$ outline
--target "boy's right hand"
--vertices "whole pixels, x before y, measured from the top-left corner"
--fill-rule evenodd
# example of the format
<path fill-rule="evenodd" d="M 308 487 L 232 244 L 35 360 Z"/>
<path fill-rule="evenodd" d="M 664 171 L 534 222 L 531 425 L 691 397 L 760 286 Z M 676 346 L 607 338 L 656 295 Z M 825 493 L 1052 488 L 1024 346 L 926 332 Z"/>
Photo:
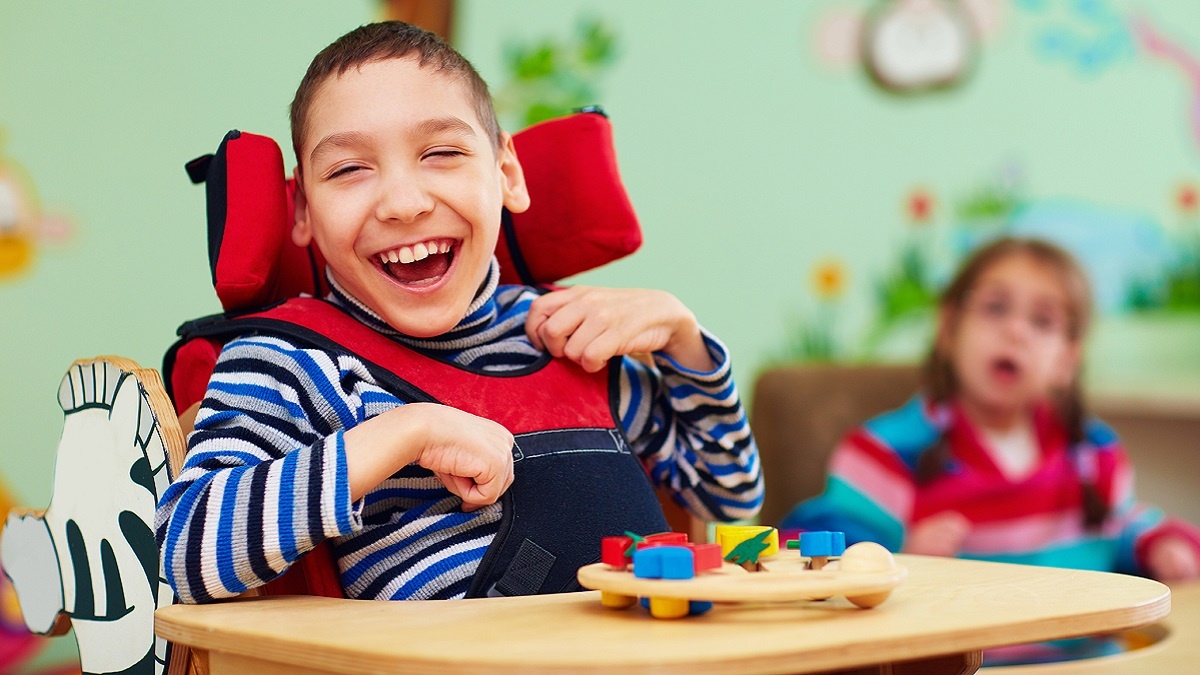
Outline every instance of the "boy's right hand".
<path fill-rule="evenodd" d="M 945 511 L 923 519 L 910 527 L 902 551 L 908 553 L 949 557 L 954 556 L 960 551 L 962 543 L 970 530 L 970 521 L 960 513 L 953 511 Z"/>
<path fill-rule="evenodd" d="M 448 490 L 463 500 L 463 511 L 471 511 L 495 502 L 513 482 L 513 435 L 500 424 L 445 405 L 426 403 L 414 403 L 400 406 L 368 420 L 345 432 L 346 453 L 352 500 L 356 500 L 400 469 L 414 462 L 433 472 Z"/>

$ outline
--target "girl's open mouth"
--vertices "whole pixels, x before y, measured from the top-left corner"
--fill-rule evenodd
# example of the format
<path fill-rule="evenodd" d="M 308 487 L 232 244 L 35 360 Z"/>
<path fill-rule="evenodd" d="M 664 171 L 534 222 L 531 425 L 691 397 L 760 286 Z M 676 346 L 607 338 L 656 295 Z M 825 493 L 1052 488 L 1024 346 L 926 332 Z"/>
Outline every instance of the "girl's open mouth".
<path fill-rule="evenodd" d="M 992 361 L 991 367 L 991 371 L 998 380 L 1006 382 L 1010 382 L 1016 379 L 1020 373 L 1020 368 L 1016 361 L 1007 357 L 1001 357 Z"/>

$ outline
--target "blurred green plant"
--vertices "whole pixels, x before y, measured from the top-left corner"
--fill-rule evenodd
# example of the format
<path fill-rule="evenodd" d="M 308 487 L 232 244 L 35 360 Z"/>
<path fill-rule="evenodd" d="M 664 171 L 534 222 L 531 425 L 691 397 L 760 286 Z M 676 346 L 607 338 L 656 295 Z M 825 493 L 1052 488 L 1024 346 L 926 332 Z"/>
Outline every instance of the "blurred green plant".
<path fill-rule="evenodd" d="M 497 112 L 507 128 L 520 129 L 541 121 L 566 114 L 573 110 L 598 103 L 598 81 L 616 58 L 616 36 L 612 28 L 597 18 L 579 21 L 574 37 L 565 41 L 547 38 L 521 44 L 509 44 L 505 49 L 505 62 L 509 78 L 495 94 Z"/>
<path fill-rule="evenodd" d="M 983 186 L 955 204 L 955 216 L 957 221 L 968 227 L 976 228 L 989 226 L 1006 225 L 1021 202 L 1021 197 L 1012 189 L 999 183 L 991 183 Z"/>

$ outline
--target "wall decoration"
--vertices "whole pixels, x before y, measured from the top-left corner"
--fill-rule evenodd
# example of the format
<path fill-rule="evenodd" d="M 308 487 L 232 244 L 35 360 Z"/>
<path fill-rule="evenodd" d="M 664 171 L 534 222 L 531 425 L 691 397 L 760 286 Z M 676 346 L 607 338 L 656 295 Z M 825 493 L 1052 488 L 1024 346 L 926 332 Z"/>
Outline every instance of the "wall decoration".
<path fill-rule="evenodd" d="M 1005 165 L 996 176 L 956 200 L 944 213 L 936 207 L 938 201 L 927 187 L 914 187 L 902 201 L 893 261 L 874 274 L 867 323 L 851 333 L 831 331 L 835 316 L 829 309 L 793 318 L 781 360 L 908 360 L 920 358 L 932 328 L 938 295 L 963 258 L 987 241 L 1002 236 L 1033 236 L 1055 242 L 1077 257 L 1090 277 L 1095 307 L 1101 316 L 1135 316 L 1157 311 L 1200 313 L 1200 189 L 1193 182 L 1176 187 L 1173 196 L 1181 223 L 1169 229 L 1146 212 L 1075 198 L 1031 198 L 1024 194 L 1021 169 Z M 829 302 L 817 287 L 818 302 Z"/>
<path fill-rule="evenodd" d="M 562 41 L 549 38 L 507 45 L 505 62 L 508 78 L 494 93 L 496 108 L 504 127 L 510 129 L 521 129 L 537 122 L 566 114 L 576 109 L 600 103 L 599 81 L 615 60 L 617 39 L 611 28 L 598 19 L 580 21 L 573 39 Z"/>
<path fill-rule="evenodd" d="M 828 258 L 817 263 L 810 272 L 809 285 L 817 300 L 817 308 L 811 315 L 793 318 L 788 341 L 776 357 L 778 361 L 802 361 L 829 362 L 845 358 L 836 335 L 840 302 L 847 287 L 849 274 L 847 266 L 840 259 Z"/>
<path fill-rule="evenodd" d="M 989 38 L 1001 29 L 1003 12 L 1000 0 L 879 0 L 864 15 L 843 7 L 835 7 L 819 23 L 814 44 L 820 61 L 834 67 L 859 64 L 875 83 L 894 93 L 912 94 L 957 86 L 966 79 L 976 58 L 980 40 Z"/>
<path fill-rule="evenodd" d="M 942 0 L 897 0 L 878 6 L 865 17 L 862 38 L 862 58 L 867 71 L 878 84 L 889 90 L 908 93 L 956 85 L 962 81 L 970 70 L 976 55 L 975 35 L 967 15 L 959 6 Z"/>
<path fill-rule="evenodd" d="M 43 213 L 32 181 L 21 167 L 13 160 L 3 155 L 3 136 L 0 132 L 0 282 L 12 280 L 32 269 L 40 245 L 49 242 L 61 242 L 71 238 L 73 227 L 64 217 Z"/>
<path fill-rule="evenodd" d="M 1129 24 L 1125 17 L 1112 7 L 1110 0 L 1077 0 L 1070 2 L 1051 2 L 1047 0 L 1017 0 L 1015 5 L 1035 20 L 1037 27 L 1033 43 L 1035 51 L 1046 61 L 1067 63 L 1078 72 L 1087 75 L 1097 74 L 1133 57 L 1133 39 Z"/>
<path fill-rule="evenodd" d="M 1200 57 L 1190 51 L 1180 42 L 1170 39 L 1164 35 L 1146 17 L 1137 17 L 1130 24 L 1139 45 L 1152 57 L 1177 67 L 1191 91 L 1189 117 L 1191 124 L 1192 139 L 1200 150 Z"/>

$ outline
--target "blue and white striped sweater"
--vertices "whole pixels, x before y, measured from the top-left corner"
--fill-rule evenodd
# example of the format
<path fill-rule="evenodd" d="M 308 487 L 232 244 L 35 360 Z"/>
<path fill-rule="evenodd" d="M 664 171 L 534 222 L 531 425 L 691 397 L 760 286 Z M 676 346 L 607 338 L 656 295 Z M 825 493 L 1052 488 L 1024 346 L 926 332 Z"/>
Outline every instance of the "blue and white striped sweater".
<path fill-rule="evenodd" d="M 499 503 L 468 513 L 431 473 L 413 464 L 390 477 L 356 503 L 350 501 L 341 431 L 405 402 L 382 388 L 359 359 L 295 345 L 281 338 L 256 336 L 233 340 L 223 350 L 197 417 L 185 466 L 160 503 L 156 529 L 168 579 L 184 602 L 201 602 L 234 595 L 280 575 L 297 557 L 330 538 L 348 597 L 378 599 L 461 598 L 500 524 Z M 758 512 L 763 489 L 756 449 L 732 379 L 726 349 L 707 333 L 705 339 L 718 368 L 712 373 L 695 373 L 655 354 L 655 368 L 626 357 L 621 364 L 619 417 L 637 454 L 647 463 L 655 483 L 669 486 L 677 501 L 702 518 L 717 520 L 743 519 Z M 536 291 L 520 286 L 498 287 L 494 264 L 489 280 L 458 327 L 437 339 L 419 340 L 398 334 L 334 284 L 331 299 L 380 332 L 458 364 L 493 372 L 525 367 L 541 355 L 525 338 L 525 318 Z"/>

